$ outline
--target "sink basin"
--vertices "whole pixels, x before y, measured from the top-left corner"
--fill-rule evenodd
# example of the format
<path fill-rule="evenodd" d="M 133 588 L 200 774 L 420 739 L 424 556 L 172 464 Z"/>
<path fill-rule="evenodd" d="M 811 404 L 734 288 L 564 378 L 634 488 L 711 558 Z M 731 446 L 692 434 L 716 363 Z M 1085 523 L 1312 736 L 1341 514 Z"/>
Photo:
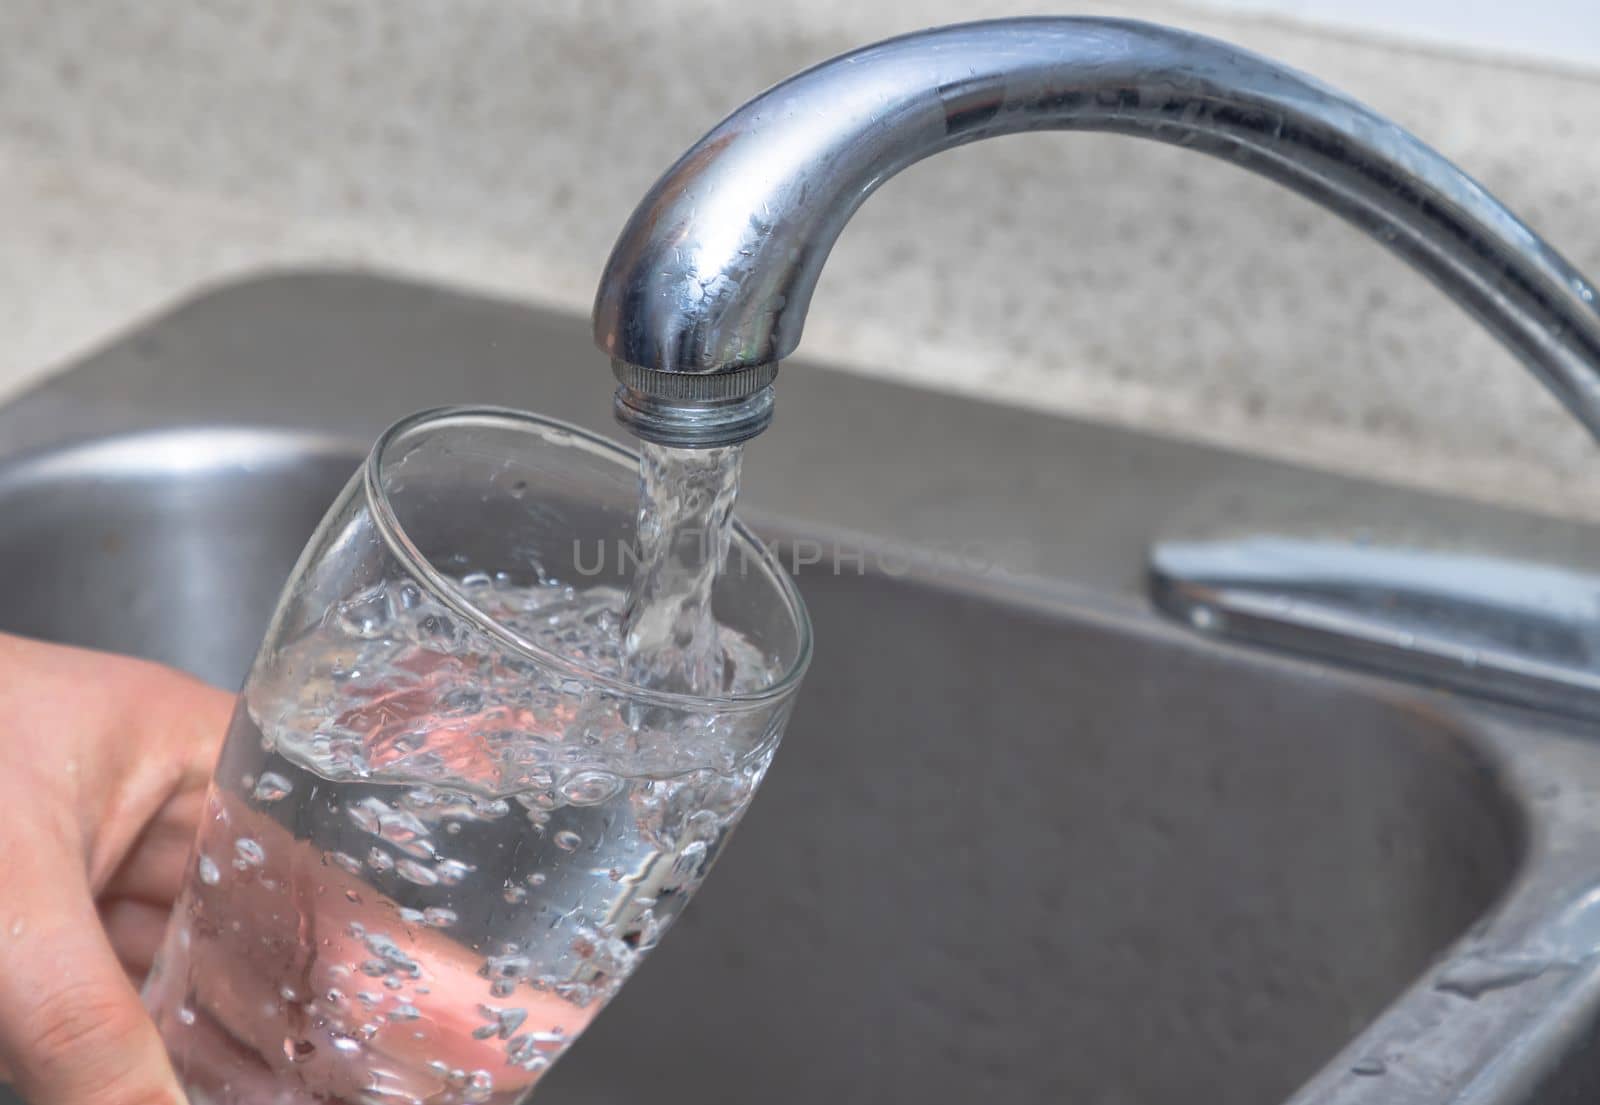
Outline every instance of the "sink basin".
<path fill-rule="evenodd" d="M 356 468 L 358 453 L 302 435 L 199 430 L 116 437 L 16 460 L 0 469 L 0 508 L 9 520 L 0 543 L 0 575 L 29 582 L 0 597 L 0 623 L 7 631 L 138 655 L 188 670 L 230 690 L 240 685 L 289 570 L 333 497 Z"/>
<path fill-rule="evenodd" d="M 967 1102 L 982 1094 L 1020 1101 L 1277 1102 L 1373 1015 L 1507 885 L 1518 852 L 1518 820 L 1477 752 L 1449 723 L 1249 655 L 1221 656 L 1187 636 L 1029 608 L 907 579 L 817 571 L 800 577 L 821 647 L 778 765 L 700 903 L 545 1091 L 549 1100 L 636 1101 L 655 1085 L 693 1087 L 701 1100 Z M 230 687 L 241 681 L 281 583 L 316 521 L 360 456 L 289 434 L 172 431 L 105 440 L 0 470 L 1 568 L 31 583 L 0 600 L 0 629 L 157 657 Z"/>
<path fill-rule="evenodd" d="M 1207 639 L 1158 619 L 1140 595 L 1136 553 L 1187 480 L 1247 480 L 1264 463 L 1018 412 L 959 410 L 964 434 L 1003 433 L 1007 444 L 979 471 L 935 431 L 957 402 L 822 372 L 797 373 L 782 416 L 806 428 L 804 389 L 855 389 L 851 419 L 895 410 L 914 456 L 841 484 L 791 474 L 850 462 L 847 424 L 826 443 L 776 431 L 752 449 L 745 501 L 799 569 L 816 628 L 817 658 L 774 769 L 718 870 L 678 928 L 539 1092 L 552 1105 L 670 1099 L 714 1103 L 1069 1101 L 1083 1105 L 1393 1101 L 1510 1103 L 1594 1100 L 1600 1061 L 1581 1046 L 1600 991 L 1590 974 L 1600 822 L 1600 752 L 1567 722 Z M 16 585 L 0 596 L 0 629 L 157 657 L 230 688 L 240 681 L 294 556 L 379 425 L 395 413 L 442 399 L 515 401 L 593 424 L 604 420 L 604 397 L 565 394 L 563 359 L 584 356 L 583 322 L 350 274 L 277 276 L 205 296 L 0 412 L 0 568 Z M 1017 540 L 1005 569 L 818 557 L 819 549 L 911 548 L 915 527 L 927 518 Z M 1085 448 L 1102 457 L 1119 454 L 1070 489 L 1002 469 Z M 274 334 L 270 356 L 307 374 L 265 388 L 248 335 Z M 482 363 L 447 380 L 432 370 L 452 328 Z M 563 350 L 540 375 L 506 350 Z M 1083 536 L 1051 533 L 1067 516 Z"/>

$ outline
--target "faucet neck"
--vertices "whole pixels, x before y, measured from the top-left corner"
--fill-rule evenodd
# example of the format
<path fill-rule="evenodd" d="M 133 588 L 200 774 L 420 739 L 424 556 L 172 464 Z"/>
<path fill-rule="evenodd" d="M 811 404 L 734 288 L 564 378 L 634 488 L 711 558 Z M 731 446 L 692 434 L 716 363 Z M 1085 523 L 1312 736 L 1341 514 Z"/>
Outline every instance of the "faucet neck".
<path fill-rule="evenodd" d="M 1036 129 L 1107 131 L 1173 143 L 1230 160 L 1296 190 L 1359 226 L 1433 280 L 1486 326 L 1600 438 L 1600 318 L 1591 284 L 1467 175 L 1401 128 L 1330 88 L 1277 63 L 1220 42 L 1152 24 L 1097 18 L 1035 18 L 950 26 L 893 39 L 834 59 L 780 84 L 733 113 L 686 153 L 653 187 L 627 222 L 606 265 L 593 311 L 596 343 L 633 373 L 619 393 L 618 413 L 641 436 L 677 434 L 713 446 L 722 434 L 757 433 L 771 414 L 770 379 L 757 383 L 798 345 L 814 287 L 833 243 L 855 210 L 881 183 L 918 159 L 978 139 Z M 673 396 L 678 377 L 721 377 L 716 399 Z M 734 408 L 759 396 L 762 414 Z"/>

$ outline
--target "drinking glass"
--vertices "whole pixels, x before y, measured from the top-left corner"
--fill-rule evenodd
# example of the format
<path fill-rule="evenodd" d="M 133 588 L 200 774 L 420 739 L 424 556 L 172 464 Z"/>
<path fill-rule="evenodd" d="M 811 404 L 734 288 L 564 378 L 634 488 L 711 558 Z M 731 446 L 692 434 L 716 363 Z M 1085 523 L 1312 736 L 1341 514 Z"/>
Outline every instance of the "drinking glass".
<path fill-rule="evenodd" d="M 189 868 L 145 995 L 191 1100 L 223 1104 L 275 1102 L 484 1103 L 519 1099 L 581 1032 L 680 913 L 748 804 L 774 753 L 810 653 L 810 626 L 794 585 L 749 531 L 735 524 L 728 561 L 712 592 L 731 689 L 709 698 L 633 686 L 620 673 L 618 619 L 630 573 L 640 484 L 635 454 L 568 425 L 511 410 L 454 408 L 416 414 L 388 429 L 331 508 L 296 565 L 240 695 L 204 807 Z"/>

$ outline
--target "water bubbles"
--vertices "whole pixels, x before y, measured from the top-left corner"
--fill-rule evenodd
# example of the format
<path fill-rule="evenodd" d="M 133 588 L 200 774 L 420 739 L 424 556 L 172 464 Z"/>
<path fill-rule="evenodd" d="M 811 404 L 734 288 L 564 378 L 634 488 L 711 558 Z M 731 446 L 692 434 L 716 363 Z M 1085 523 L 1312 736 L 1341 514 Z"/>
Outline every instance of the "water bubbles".
<path fill-rule="evenodd" d="M 449 797 L 446 792 L 430 786 L 419 786 L 407 790 L 400 798 L 400 806 L 416 812 L 428 812 L 449 801 Z"/>
<path fill-rule="evenodd" d="M 595 988 L 587 983 L 577 982 L 562 982 L 552 987 L 554 993 L 565 1000 L 580 1007 L 587 1007 L 595 999 Z"/>
<path fill-rule="evenodd" d="M 389 807 L 380 799 L 373 797 L 365 797 L 347 807 L 347 814 L 354 823 L 363 830 L 374 835 L 379 834 L 382 826 L 382 815 L 389 812 Z"/>
<path fill-rule="evenodd" d="M 395 868 L 396 864 L 394 858 L 387 852 L 380 848 L 374 846 L 368 850 L 367 864 L 374 870 L 380 872 L 385 872 Z M 401 860 L 402 864 L 412 862 L 408 860 Z"/>
<path fill-rule="evenodd" d="M 448 908 L 435 906 L 420 910 L 401 907 L 398 912 L 401 919 L 407 923 L 440 928 L 448 927 L 456 923 L 458 919 L 456 912 Z"/>
<path fill-rule="evenodd" d="M 445 609 L 429 594 L 392 583 L 363 594 L 279 656 L 283 694 L 251 705 L 285 712 L 250 717 L 270 733 L 277 753 L 245 783 L 233 767 L 205 824 L 205 849 L 223 868 L 190 880 L 215 884 L 237 864 L 254 867 L 224 914 L 222 893 L 195 894 L 195 944 L 217 963 L 242 955 L 286 968 L 242 1007 L 253 1018 L 263 998 L 277 1011 L 260 1014 L 291 1062 L 379 1070 L 385 1086 L 459 1104 L 478 1094 L 511 1098 L 568 1044 L 538 1010 L 559 998 L 590 1004 L 609 995 L 644 947 L 630 891 L 686 892 L 670 869 L 696 813 L 710 807 L 711 847 L 761 776 L 735 774 L 751 757 L 716 758 L 750 734 L 732 727 L 690 733 L 629 729 L 587 681 L 563 691 L 564 672 L 502 655 L 453 617 L 459 637 L 420 640 L 419 629 L 446 630 Z M 545 647 L 594 665 L 617 664 L 615 589 L 467 581 L 473 600 Z M 273 821 L 323 849 L 309 879 L 286 880 L 289 852 L 262 828 L 264 807 Z M 282 958 L 302 944 L 321 958 L 305 985 Z M 455 1080 L 449 1089 L 424 1078 L 423 1061 L 437 1055 L 450 1069 L 430 1068 Z M 267 873 L 296 890 L 295 903 L 263 891 Z M 348 1096 L 403 1103 L 357 1081 Z M 471 1034 L 483 1043 L 452 1058 L 443 1048 Z M 617 930 L 590 927 L 598 918 L 625 916 Z M 624 880 L 647 870 L 655 881 L 640 889 Z M 319 922 L 308 936 L 296 931 L 303 916 Z M 643 797 L 652 784 L 662 797 L 653 807 Z M 470 917 L 445 906 L 471 900 Z M 176 1025 L 176 994 L 164 1017 Z M 438 1003 L 438 1015 L 415 1002 Z"/>
<path fill-rule="evenodd" d="M 398 809 L 390 809 L 378 816 L 378 835 L 393 844 L 402 844 L 422 836 L 427 836 L 427 826 L 417 819 L 415 814 Z"/>
<path fill-rule="evenodd" d="M 279 801 L 290 794 L 293 789 L 293 783 L 282 775 L 271 772 L 265 772 L 259 778 L 252 792 L 252 796 L 257 802 L 268 803 Z"/>
<path fill-rule="evenodd" d="M 525 955 L 517 953 L 486 957 L 479 971 L 480 976 L 492 979 L 513 980 L 525 978 L 531 969 L 531 960 Z"/>
<path fill-rule="evenodd" d="M 428 837 L 428 828 L 415 814 L 404 810 L 395 810 L 385 807 L 377 815 L 377 834 L 384 840 L 395 845 L 413 858 L 434 859 L 435 851 Z"/>
<path fill-rule="evenodd" d="M 334 623 L 338 630 L 351 637 L 366 639 L 380 638 L 386 633 L 393 617 L 393 610 L 387 585 L 381 584 L 335 605 L 332 611 Z"/>
<path fill-rule="evenodd" d="M 450 649 L 461 633 L 454 619 L 444 613 L 432 612 L 419 617 L 415 623 L 415 635 L 419 643 L 441 649 Z"/>
<path fill-rule="evenodd" d="M 221 877 L 221 873 L 216 863 L 209 857 L 203 854 L 198 857 L 197 865 L 198 875 L 202 883 L 213 886 L 219 884 Z"/>
<path fill-rule="evenodd" d="M 470 874 L 476 870 L 475 866 L 453 859 L 445 859 L 439 861 L 434 868 L 436 882 L 449 886 L 457 885 Z"/>
<path fill-rule="evenodd" d="M 401 609 L 409 611 L 415 609 L 423 603 L 425 597 L 421 588 L 409 579 L 396 585 L 391 585 L 390 589 L 393 602 Z"/>
<path fill-rule="evenodd" d="M 597 805 L 616 795 L 623 787 L 623 780 L 610 772 L 588 770 L 574 773 L 561 784 L 560 793 L 570 805 L 577 806 Z"/>
<path fill-rule="evenodd" d="M 604 709 L 573 724 L 573 693 L 593 697 L 590 682 L 562 691 L 562 676 L 518 657 L 486 649 L 444 605 L 410 580 L 391 580 L 369 587 L 336 606 L 325 623 L 285 649 L 278 659 L 287 711 L 263 725 L 263 740 L 308 758 L 318 773 L 330 779 L 373 778 L 422 790 L 465 764 L 453 754 L 475 744 L 471 757 L 474 789 L 505 794 L 551 786 L 538 776 L 553 761 L 626 779 L 719 764 L 728 733 L 695 735 L 690 742 L 661 740 L 648 745 Z M 613 675 L 623 674 L 617 630 L 623 595 L 617 588 L 584 579 L 582 588 L 555 583 L 534 564 L 531 572 L 498 580 L 481 572 L 467 574 L 458 586 L 479 607 L 548 650 Z M 724 633 L 722 652 L 738 652 L 735 691 L 767 684 L 768 659 L 736 633 Z M 559 805 L 604 802 L 615 783 L 579 778 L 554 798 Z M 423 703 L 433 718 L 450 717 L 464 723 L 461 731 L 415 730 L 410 723 Z M 448 832 L 455 811 L 427 812 L 402 803 L 432 827 Z M 595 740 L 582 760 L 559 756 L 580 737 Z M 507 806 L 502 798 L 482 799 L 476 817 L 490 818 Z M 381 812 L 370 805 L 350 811 L 353 819 L 373 834 L 369 815 Z M 457 572 L 475 566 L 458 559 L 449 565 Z M 400 750 L 405 739 L 413 741 L 413 752 Z M 419 844 L 412 858 L 427 860 Z M 300 777 L 280 770 L 286 782 Z"/>
<path fill-rule="evenodd" d="M 428 860 L 436 858 L 437 851 L 429 838 L 425 837 L 417 837 L 407 840 L 394 842 L 397 848 L 412 858 Z"/>
<path fill-rule="evenodd" d="M 384 933 L 370 933 L 365 937 L 364 942 L 369 951 L 379 958 L 379 974 L 389 972 L 404 975 L 413 979 L 421 978 L 422 972 L 420 965 L 399 947 L 391 937 Z M 363 971 L 368 967 L 364 963 Z"/>
<path fill-rule="evenodd" d="M 490 1022 L 474 1031 L 473 1036 L 477 1039 L 484 1039 L 495 1036 L 503 1040 L 507 1039 L 526 1021 L 527 1012 L 522 1008 L 498 1008 L 486 1005 L 478 1005 L 478 1012 Z"/>
<path fill-rule="evenodd" d="M 493 1079 L 491 1074 L 486 1070 L 479 1069 L 472 1072 L 468 1077 L 465 1084 L 462 1088 L 462 1097 L 465 1102 L 476 1103 L 486 1102 L 493 1093 Z"/>
<path fill-rule="evenodd" d="M 506 1046 L 506 1058 L 508 1063 L 530 1072 L 543 1070 L 550 1065 L 553 1056 L 563 1050 L 568 1041 L 563 1029 L 558 1026 L 544 1032 L 531 1032 L 513 1037 Z"/>
<path fill-rule="evenodd" d="M 708 853 L 707 843 L 702 840 L 694 840 L 685 846 L 674 861 L 673 870 L 676 875 L 686 880 L 694 880 L 700 876 Z"/>
<path fill-rule="evenodd" d="M 400 859 L 394 866 L 397 873 L 406 880 L 420 886 L 434 886 L 440 883 L 441 877 L 434 869 L 409 857 Z"/>

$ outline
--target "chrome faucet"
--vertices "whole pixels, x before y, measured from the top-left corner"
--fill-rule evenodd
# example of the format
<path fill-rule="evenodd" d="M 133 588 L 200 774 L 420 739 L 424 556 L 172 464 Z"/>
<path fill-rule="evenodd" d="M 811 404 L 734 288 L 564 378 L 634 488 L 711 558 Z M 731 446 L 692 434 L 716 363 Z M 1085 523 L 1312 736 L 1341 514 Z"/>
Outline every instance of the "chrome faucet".
<path fill-rule="evenodd" d="M 713 447 L 749 439 L 771 423 L 777 367 L 799 343 L 810 299 L 828 252 L 854 211 L 885 179 L 928 155 L 978 139 L 1036 129 L 1105 131 L 1156 139 L 1219 156 L 1285 184 L 1365 230 L 1430 278 L 1485 325 L 1600 439 L 1600 314 L 1593 285 L 1472 179 L 1406 131 L 1320 82 L 1239 48 L 1189 33 L 1140 22 L 1090 18 L 1032 18 L 951 26 L 896 38 L 835 58 L 780 84 L 738 109 L 690 149 L 652 188 L 624 227 L 602 277 L 594 310 L 595 341 L 613 358 L 617 418 L 642 439 L 686 447 Z"/>

